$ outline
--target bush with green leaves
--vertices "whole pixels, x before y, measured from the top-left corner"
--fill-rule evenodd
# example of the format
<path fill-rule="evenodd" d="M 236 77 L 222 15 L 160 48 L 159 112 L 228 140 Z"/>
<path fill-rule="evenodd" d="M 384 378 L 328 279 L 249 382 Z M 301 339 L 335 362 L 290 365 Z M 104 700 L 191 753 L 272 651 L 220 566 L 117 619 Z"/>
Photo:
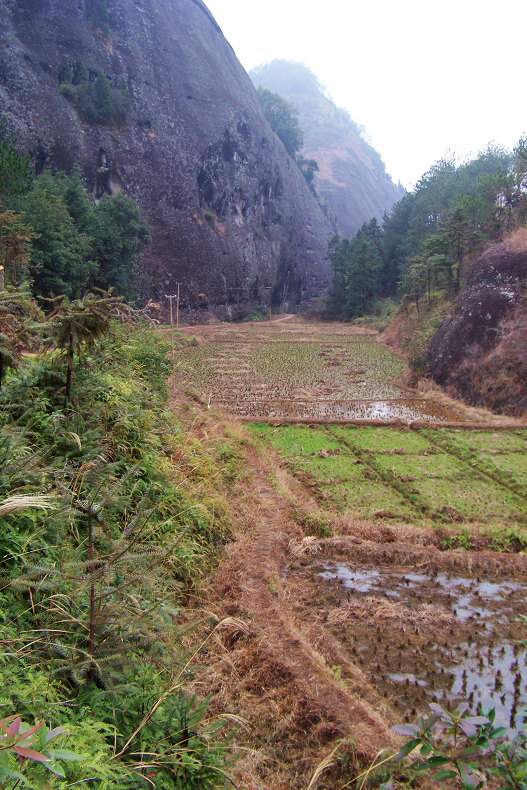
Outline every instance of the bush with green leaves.
<path fill-rule="evenodd" d="M 0 721 L 0 779 L 3 787 L 7 787 L 11 782 L 13 787 L 20 783 L 39 787 L 44 785 L 41 768 L 56 776 L 66 779 L 62 765 L 63 761 L 76 761 L 82 759 L 79 755 L 69 750 L 56 748 L 50 744 L 64 733 L 64 727 L 59 727 L 49 731 L 43 720 L 32 726 L 23 722 L 16 713 Z"/>
<path fill-rule="evenodd" d="M 125 790 L 153 784 L 165 788 L 210 788 L 224 785 L 224 773 L 232 757 L 229 727 L 226 720 L 207 720 L 206 704 L 184 690 L 191 659 L 183 643 L 182 600 L 202 574 L 229 530 L 225 506 L 209 490 L 219 473 L 213 458 L 196 442 L 186 438 L 164 404 L 168 391 L 162 375 L 170 372 L 169 346 L 152 330 L 113 322 L 95 349 L 87 345 L 78 359 L 66 408 L 63 390 L 68 361 L 55 350 L 46 351 L 37 359 L 24 359 L 18 372 L 8 376 L 0 396 L 0 504 L 0 572 L 4 581 L 1 589 L 0 716 L 16 714 L 32 725 L 44 720 L 65 729 L 66 748 L 81 756 L 81 760 L 64 764 L 65 780 L 56 773 L 48 786 L 64 787 L 76 781 Z M 178 467 L 172 461 L 175 455 L 186 460 Z"/>
<path fill-rule="evenodd" d="M 472 711 L 467 703 L 460 704 L 453 712 L 436 703 L 430 705 L 432 713 L 428 718 L 420 717 L 415 724 L 398 725 L 392 728 L 396 733 L 406 736 L 408 740 L 395 757 L 396 762 L 402 763 L 407 757 L 411 759 L 406 769 L 415 777 L 428 777 L 436 784 L 448 783 L 464 790 L 478 790 L 486 785 L 488 779 L 493 778 L 502 790 L 527 790 L 527 735 L 524 730 L 514 735 L 507 727 L 495 726 L 495 709 L 485 713 Z M 402 785 L 392 778 L 381 786 L 385 790 L 389 790 Z"/>

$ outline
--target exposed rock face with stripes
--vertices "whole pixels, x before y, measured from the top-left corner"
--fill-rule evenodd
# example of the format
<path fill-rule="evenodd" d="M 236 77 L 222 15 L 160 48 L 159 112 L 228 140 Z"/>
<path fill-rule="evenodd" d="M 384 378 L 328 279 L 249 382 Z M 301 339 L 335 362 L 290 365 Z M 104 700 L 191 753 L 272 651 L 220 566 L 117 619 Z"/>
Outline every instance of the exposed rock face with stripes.
<path fill-rule="evenodd" d="M 267 124 L 251 82 L 206 6 L 197 0 L 6 0 L 0 22 L 0 112 L 9 133 L 17 135 L 19 147 L 30 151 L 37 170 L 49 167 L 68 172 L 79 162 L 88 188 L 96 198 L 122 190 L 137 200 L 152 227 L 153 243 L 145 255 L 139 277 L 141 297 L 161 300 L 181 283 L 181 306 L 189 318 L 198 318 L 207 312 L 223 318 L 233 318 L 257 303 L 291 309 L 322 293 L 330 278 L 325 254 L 332 229 L 299 170 Z M 92 91 L 102 72 L 121 111 L 101 121 L 82 111 L 82 94 Z M 84 63 L 83 83 L 79 83 L 78 62 Z"/>

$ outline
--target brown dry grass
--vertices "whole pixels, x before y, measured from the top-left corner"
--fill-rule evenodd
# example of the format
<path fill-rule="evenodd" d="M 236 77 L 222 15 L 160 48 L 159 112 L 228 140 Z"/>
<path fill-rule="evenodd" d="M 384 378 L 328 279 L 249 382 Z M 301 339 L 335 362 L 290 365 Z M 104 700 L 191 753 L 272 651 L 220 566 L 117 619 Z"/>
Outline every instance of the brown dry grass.
<path fill-rule="evenodd" d="M 508 428 L 521 427 L 527 425 L 527 418 L 518 418 L 507 415 L 496 414 L 486 408 L 473 406 L 463 403 L 446 392 L 436 383 L 428 379 L 420 379 L 417 385 L 417 390 L 424 399 L 444 406 L 449 409 L 455 410 L 467 424 L 473 424 L 481 426 L 498 427 Z"/>
<path fill-rule="evenodd" d="M 505 238 L 505 241 L 513 252 L 527 252 L 527 227 L 522 227 L 513 232 Z"/>
<path fill-rule="evenodd" d="M 220 421 L 210 412 L 193 405 L 180 413 L 195 436 L 208 443 L 222 436 L 237 437 L 244 447 L 251 476 L 251 491 L 243 487 L 230 492 L 236 539 L 228 548 L 217 574 L 202 591 L 202 606 L 218 618 L 232 617 L 246 626 L 222 629 L 202 652 L 200 661 L 207 667 L 199 676 L 196 686 L 198 693 L 214 693 L 211 713 L 231 711 L 247 720 L 249 729 L 241 733 L 240 741 L 247 750 L 235 772 L 246 787 L 267 787 L 273 790 L 305 788 L 318 762 L 326 756 L 329 745 L 339 738 L 349 738 L 355 741 L 354 753 L 369 758 L 394 739 L 387 725 L 389 714 L 360 669 L 348 661 L 335 639 L 311 623 L 306 627 L 296 608 L 299 594 L 282 573 L 292 555 L 289 546 L 300 542 L 304 536 L 300 522 L 305 514 L 318 515 L 320 510 L 298 481 L 271 462 L 270 467 L 256 452 L 244 428 L 232 420 Z M 346 665 L 346 684 L 336 678 L 331 668 L 335 664 Z M 251 786 L 249 774 L 256 778 Z"/>
<path fill-rule="evenodd" d="M 508 415 L 523 414 L 523 424 L 527 424 L 527 396 L 525 383 L 527 379 L 527 313 L 524 304 L 519 304 L 515 312 L 499 325 L 498 341 L 495 347 L 477 360 L 477 365 L 469 361 L 463 366 L 471 380 L 475 396 Z"/>

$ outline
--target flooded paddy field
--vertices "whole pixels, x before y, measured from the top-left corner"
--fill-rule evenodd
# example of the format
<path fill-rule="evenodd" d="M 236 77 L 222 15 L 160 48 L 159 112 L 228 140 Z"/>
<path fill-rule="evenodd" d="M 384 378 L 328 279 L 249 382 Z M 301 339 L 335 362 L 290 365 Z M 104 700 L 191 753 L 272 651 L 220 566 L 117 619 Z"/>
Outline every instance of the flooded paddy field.
<path fill-rule="evenodd" d="M 473 708 L 496 709 L 496 721 L 502 726 L 520 729 L 527 717 L 527 660 L 521 640 L 525 638 L 525 624 L 518 621 L 519 615 L 527 615 L 527 580 L 519 565 L 508 566 L 507 559 L 485 568 L 485 557 L 480 558 L 476 572 L 470 570 L 470 561 L 463 570 L 458 567 L 452 552 L 445 552 L 428 563 L 418 556 L 421 567 L 390 560 L 388 549 L 382 563 L 355 562 L 352 549 L 333 557 L 330 547 L 326 556 L 293 561 L 287 572 L 288 583 L 304 589 L 304 600 L 318 601 L 318 613 L 304 616 L 317 618 L 320 629 L 331 632 L 345 661 L 333 669 L 345 678 L 347 662 L 357 666 L 363 674 L 364 682 L 385 700 L 395 719 L 409 721 L 427 710 L 430 702 L 452 705 L 467 700 Z"/>
<path fill-rule="evenodd" d="M 527 584 L 524 580 L 471 578 L 446 572 L 432 573 L 374 568 L 352 568 L 341 563 L 330 562 L 314 568 L 315 576 L 338 598 L 345 601 L 342 611 L 335 613 L 332 627 L 351 641 L 353 653 L 377 686 L 389 687 L 392 704 L 408 719 L 412 719 L 412 709 L 426 709 L 426 702 L 450 700 L 452 704 L 466 699 L 474 707 L 495 708 L 499 725 L 520 728 L 527 714 L 523 709 L 527 704 L 527 671 L 525 651 L 520 642 L 523 630 L 516 617 L 527 614 Z M 375 639 L 369 639 L 370 627 L 356 622 L 345 627 L 349 600 L 349 613 L 353 622 L 353 611 L 386 609 L 383 627 L 374 629 Z"/>
<path fill-rule="evenodd" d="M 432 398 L 417 397 L 398 381 L 406 372 L 405 363 L 390 350 L 381 344 L 374 333 L 345 325 L 278 322 L 274 324 L 202 327 L 195 331 L 199 341 L 178 353 L 178 376 L 212 408 L 220 408 L 235 417 L 245 420 L 274 420 L 359 421 L 364 420 L 412 422 L 416 421 L 439 422 L 464 420 L 463 410 L 437 402 Z"/>

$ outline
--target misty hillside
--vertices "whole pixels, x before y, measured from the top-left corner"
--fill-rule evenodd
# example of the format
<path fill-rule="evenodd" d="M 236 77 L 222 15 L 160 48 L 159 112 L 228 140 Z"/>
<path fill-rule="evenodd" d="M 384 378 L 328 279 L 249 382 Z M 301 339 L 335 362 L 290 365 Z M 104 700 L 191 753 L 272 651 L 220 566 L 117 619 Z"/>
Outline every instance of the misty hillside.
<path fill-rule="evenodd" d="M 361 135 L 359 128 L 346 111 L 338 108 L 328 96 L 314 74 L 302 64 L 279 59 L 251 70 L 250 75 L 256 87 L 260 85 L 282 96 L 298 110 L 300 125 L 304 134 L 304 148 L 301 155 L 317 160 L 320 170 L 315 176 L 315 187 L 322 203 L 326 204 L 340 234 L 348 236 L 353 235 L 364 222 L 376 217 L 380 219 L 385 211 L 390 209 L 403 195 L 402 190 L 394 184 L 386 171 L 380 155 Z"/>

